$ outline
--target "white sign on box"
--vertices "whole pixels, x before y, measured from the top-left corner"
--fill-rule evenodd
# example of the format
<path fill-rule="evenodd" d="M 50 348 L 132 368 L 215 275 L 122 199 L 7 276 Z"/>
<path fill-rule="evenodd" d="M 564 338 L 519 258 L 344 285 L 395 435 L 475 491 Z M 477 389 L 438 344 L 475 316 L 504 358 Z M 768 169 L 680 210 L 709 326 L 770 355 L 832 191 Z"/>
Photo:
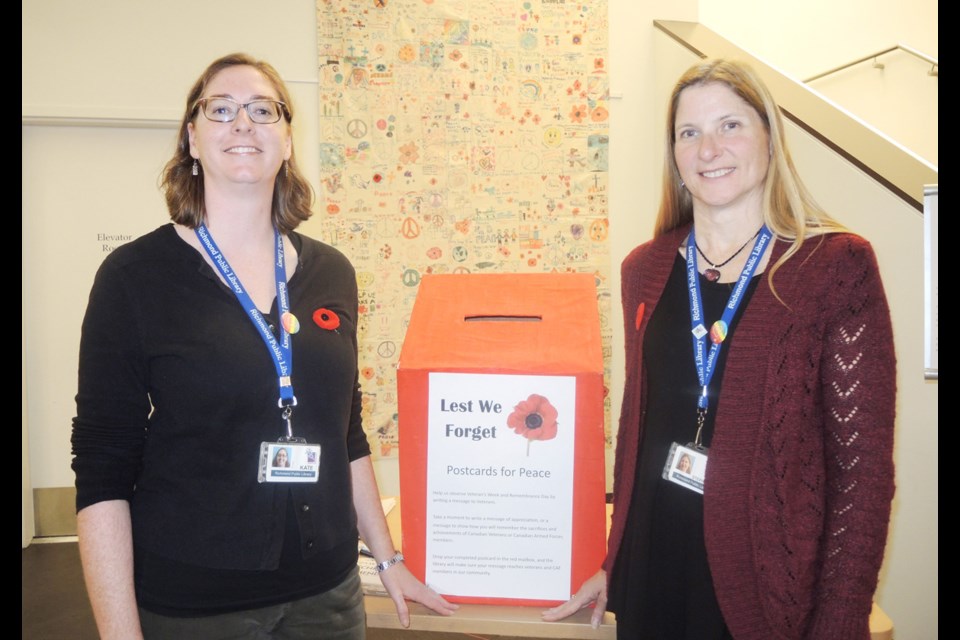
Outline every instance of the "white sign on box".
<path fill-rule="evenodd" d="M 571 376 L 517 375 L 430 372 L 429 379 L 427 499 L 426 514 L 426 582 L 441 593 L 466 596 L 495 594 L 501 598 L 566 600 L 570 595 L 576 378 Z"/>

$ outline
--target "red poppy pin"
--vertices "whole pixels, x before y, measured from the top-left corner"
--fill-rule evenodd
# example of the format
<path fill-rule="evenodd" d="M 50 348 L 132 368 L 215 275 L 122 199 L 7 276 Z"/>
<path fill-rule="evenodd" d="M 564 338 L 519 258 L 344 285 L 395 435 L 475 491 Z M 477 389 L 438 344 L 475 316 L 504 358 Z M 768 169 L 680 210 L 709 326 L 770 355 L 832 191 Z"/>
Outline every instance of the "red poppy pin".
<path fill-rule="evenodd" d="M 333 331 L 337 330 L 340 325 L 340 318 L 336 313 L 326 308 L 320 308 L 313 312 L 313 320 L 322 329 Z"/>
<path fill-rule="evenodd" d="M 642 323 L 645 310 L 645 303 L 641 302 L 638 306 L 635 319 L 636 330 L 639 331 L 640 327 Z"/>
<path fill-rule="evenodd" d="M 531 394 L 527 399 L 518 403 L 507 419 L 507 424 L 516 434 L 527 438 L 527 455 L 529 455 L 530 443 L 534 440 L 549 440 L 556 437 L 558 428 L 557 421 L 558 413 L 546 397 L 536 394 Z"/>

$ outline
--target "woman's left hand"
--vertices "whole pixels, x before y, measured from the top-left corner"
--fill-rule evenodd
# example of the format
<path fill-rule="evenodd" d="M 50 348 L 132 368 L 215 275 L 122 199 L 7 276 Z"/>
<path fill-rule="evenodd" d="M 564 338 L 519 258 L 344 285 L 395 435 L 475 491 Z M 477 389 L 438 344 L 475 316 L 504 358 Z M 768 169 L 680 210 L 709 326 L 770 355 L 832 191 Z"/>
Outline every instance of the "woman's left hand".
<path fill-rule="evenodd" d="M 377 559 L 388 559 L 396 553 L 388 528 L 382 507 L 370 456 L 365 456 L 350 463 L 354 500 L 360 537 L 369 547 Z M 403 562 L 394 562 L 378 575 L 396 607 L 399 620 L 404 628 L 409 627 L 410 617 L 406 600 L 414 601 L 424 605 L 440 615 L 451 615 L 458 607 L 445 599 L 414 577 Z"/>
<path fill-rule="evenodd" d="M 458 605 L 449 602 L 432 589 L 421 582 L 409 571 L 405 565 L 401 562 L 390 567 L 379 574 L 382 582 L 388 593 L 394 602 L 401 625 L 406 629 L 410 624 L 410 616 L 406 600 L 417 602 L 444 616 L 450 616 L 458 609 Z"/>

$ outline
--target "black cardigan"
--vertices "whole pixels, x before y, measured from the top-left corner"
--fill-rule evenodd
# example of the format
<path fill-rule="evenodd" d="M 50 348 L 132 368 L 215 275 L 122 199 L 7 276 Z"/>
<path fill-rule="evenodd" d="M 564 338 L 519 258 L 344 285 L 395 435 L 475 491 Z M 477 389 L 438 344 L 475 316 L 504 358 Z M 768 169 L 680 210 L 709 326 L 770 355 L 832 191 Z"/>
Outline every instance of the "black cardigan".
<path fill-rule="evenodd" d="M 289 499 L 293 499 L 304 558 L 357 538 L 356 519 L 352 498 L 349 462 L 371 453 L 361 425 L 356 349 L 357 291 L 354 270 L 346 258 L 335 249 L 294 233 L 290 237 L 299 254 L 298 268 L 289 281 L 291 308 L 302 327 L 293 337 L 293 384 L 298 403 L 293 415 L 294 433 L 322 446 L 319 482 L 312 485 L 278 485 L 257 483 L 258 452 L 262 441 L 274 441 L 284 433 L 278 406 L 277 376 L 269 352 L 245 312 L 197 251 L 179 238 L 172 224 L 116 249 L 104 262 L 96 277 L 83 325 L 79 365 L 79 387 L 72 439 L 78 510 L 102 500 L 130 500 L 135 548 L 189 564 L 217 569 L 275 569 L 280 558 Z M 320 328 L 311 317 L 320 307 L 331 310 L 341 319 L 338 329 Z M 276 301 L 267 320 L 277 325 Z"/>

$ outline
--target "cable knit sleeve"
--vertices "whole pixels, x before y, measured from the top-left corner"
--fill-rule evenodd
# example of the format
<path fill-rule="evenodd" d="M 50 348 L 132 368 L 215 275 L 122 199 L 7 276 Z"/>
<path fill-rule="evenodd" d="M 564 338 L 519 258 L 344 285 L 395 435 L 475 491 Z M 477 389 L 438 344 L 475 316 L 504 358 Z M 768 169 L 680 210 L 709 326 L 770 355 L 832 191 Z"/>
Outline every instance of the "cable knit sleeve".
<path fill-rule="evenodd" d="M 820 552 L 822 562 L 814 611 L 808 629 L 808 638 L 869 638 L 868 620 L 886 539 L 895 480 L 892 457 L 895 407 L 895 356 L 889 312 L 875 257 L 869 244 L 859 237 L 845 234 L 830 239 L 822 248 L 829 254 L 834 283 L 822 301 L 826 319 L 820 365 L 824 435 L 825 481 L 824 528 Z"/>

